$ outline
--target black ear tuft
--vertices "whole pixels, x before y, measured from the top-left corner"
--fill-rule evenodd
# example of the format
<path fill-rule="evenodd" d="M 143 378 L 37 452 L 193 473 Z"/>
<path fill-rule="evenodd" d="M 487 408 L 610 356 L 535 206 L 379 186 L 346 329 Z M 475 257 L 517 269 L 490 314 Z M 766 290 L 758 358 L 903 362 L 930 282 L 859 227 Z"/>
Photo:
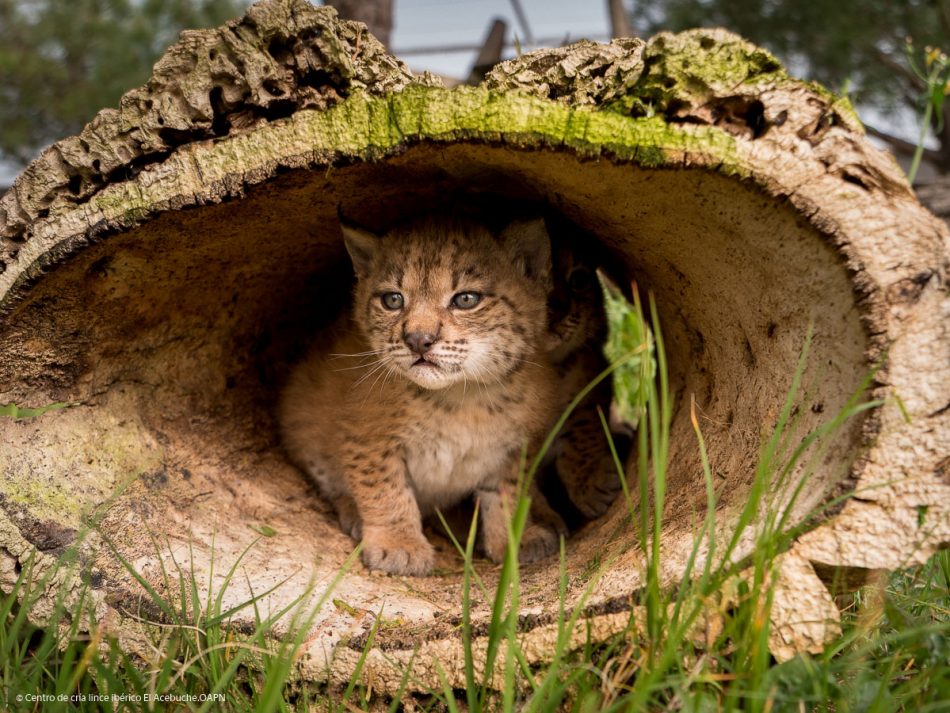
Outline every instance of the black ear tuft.
<path fill-rule="evenodd" d="M 357 277 L 364 278 L 369 274 L 374 258 L 378 251 L 379 237 L 373 233 L 359 227 L 341 222 L 345 246 L 351 258 Z"/>

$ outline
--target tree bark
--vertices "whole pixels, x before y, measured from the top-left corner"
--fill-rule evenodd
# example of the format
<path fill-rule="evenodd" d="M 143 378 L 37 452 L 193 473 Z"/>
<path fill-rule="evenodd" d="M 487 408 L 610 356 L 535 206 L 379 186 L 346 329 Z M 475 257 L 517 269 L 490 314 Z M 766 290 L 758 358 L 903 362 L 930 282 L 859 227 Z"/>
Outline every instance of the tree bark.
<path fill-rule="evenodd" d="M 265 525 L 268 533 L 244 556 L 223 600 L 224 609 L 287 579 L 258 605 L 276 612 L 316 581 L 313 603 L 355 545 L 281 451 L 273 412 L 282 377 L 345 300 L 351 285 L 337 220 L 339 209 L 373 229 L 436 204 L 447 192 L 491 190 L 512 201 L 545 202 L 596 236 L 621 269 L 656 296 L 676 398 L 663 529 L 663 581 L 673 584 L 683 575 L 706 493 L 688 406 L 694 397 L 716 480 L 719 541 L 731 536 L 753 480 L 760 447 L 781 412 L 807 333 L 813 333 L 802 390 L 793 397 L 798 436 L 834 418 L 873 372 L 871 393 L 885 404 L 845 423 L 813 460 L 806 486 L 794 501 L 778 481 L 770 496 L 789 510 L 789 525 L 811 526 L 780 558 L 772 651 L 779 657 L 819 647 L 836 632 L 834 601 L 819 580 L 890 569 L 921 561 L 950 539 L 950 439 L 947 228 L 921 207 L 890 157 L 872 146 L 846 101 L 790 77 L 769 54 L 724 31 L 708 30 L 539 51 L 499 65 L 480 87 L 440 88 L 430 76 L 415 77 L 359 26 L 303 0 L 267 0 L 219 30 L 185 33 L 156 66 L 153 79 L 31 164 L 0 201 L 0 403 L 39 409 L 29 419 L 0 418 L 0 586 L 5 589 L 32 553 L 45 568 L 94 521 L 80 548 L 100 618 L 111 615 L 130 650 L 139 645 L 138 600 L 142 594 L 104 539 L 162 592 L 162 571 L 184 561 L 205 590 L 219 586 L 221 575 Z M 464 657 L 455 617 L 462 597 L 457 573 L 413 580 L 374 577 L 355 564 L 333 593 L 348 606 L 320 612 L 302 672 L 313 680 L 348 681 L 358 664 L 364 627 L 382 606 L 395 623 L 380 629 L 362 670 L 377 690 L 398 690 L 404 665 L 414 656 L 413 686 L 442 686 L 437 662 L 453 686 L 464 686 Z M 568 607 L 585 607 L 574 641 L 602 640 L 627 626 L 633 594 L 642 586 L 643 555 L 620 502 L 567 543 Z M 552 560 L 522 570 L 523 643 L 530 662 L 550 656 L 556 636 L 558 563 Z M 581 604 L 591 561 L 611 562 L 591 597 Z M 459 561 L 447 544 L 439 553 L 442 571 L 458 573 Z M 490 604 L 477 600 L 471 613 L 477 631 L 490 617 Z M 752 535 L 743 536 L 736 558 L 750 552 Z M 481 576 L 491 588 L 498 572 L 487 567 Z"/>

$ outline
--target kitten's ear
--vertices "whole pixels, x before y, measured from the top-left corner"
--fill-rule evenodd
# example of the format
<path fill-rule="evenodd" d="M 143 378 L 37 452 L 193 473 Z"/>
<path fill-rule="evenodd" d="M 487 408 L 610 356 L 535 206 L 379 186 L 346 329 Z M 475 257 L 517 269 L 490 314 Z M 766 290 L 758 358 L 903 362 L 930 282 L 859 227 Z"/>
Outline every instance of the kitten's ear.
<path fill-rule="evenodd" d="M 501 231 L 501 240 L 515 264 L 526 277 L 541 282 L 549 282 L 551 278 L 552 262 L 550 237 L 543 217 L 534 219 L 514 221 Z"/>
<path fill-rule="evenodd" d="M 353 225 L 340 221 L 346 248 L 351 258 L 357 276 L 361 278 L 368 275 L 374 258 L 378 250 L 379 242 L 379 237 L 371 232 Z"/>

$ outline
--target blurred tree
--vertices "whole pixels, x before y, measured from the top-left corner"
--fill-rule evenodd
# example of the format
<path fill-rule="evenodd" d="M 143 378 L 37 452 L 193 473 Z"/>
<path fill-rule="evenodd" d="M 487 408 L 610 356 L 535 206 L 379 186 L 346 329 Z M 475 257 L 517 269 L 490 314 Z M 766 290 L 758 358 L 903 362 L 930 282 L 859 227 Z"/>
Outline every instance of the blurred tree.
<path fill-rule="evenodd" d="M 25 164 L 43 146 L 60 137 L 77 133 L 101 108 L 116 106 L 122 93 L 147 81 L 153 64 L 167 46 L 173 43 L 181 29 L 214 26 L 240 14 L 249 2 L 238 0 L 0 0 L 0 157 Z"/>
<path fill-rule="evenodd" d="M 611 29 L 611 37 L 615 38 L 630 37 L 636 36 L 631 26 L 630 19 L 627 14 L 622 0 L 607 0 L 607 6 Z"/>
<path fill-rule="evenodd" d="M 906 50 L 908 37 L 913 43 L 916 65 L 923 66 L 927 46 L 950 48 L 950 0 L 735 0 L 636 0 L 632 15 L 635 25 L 640 29 L 651 33 L 661 29 L 674 31 L 697 26 L 723 26 L 771 50 L 795 71 L 806 73 L 815 80 L 849 94 L 853 101 L 888 112 L 900 107 L 908 107 L 920 116 L 928 96 L 933 97 L 934 89 L 914 70 Z M 941 173 L 950 173 L 950 103 L 944 102 L 942 108 L 931 115 L 931 134 L 938 141 L 938 149 L 925 151 L 924 159 Z M 898 154 L 911 155 L 916 145 L 869 126 L 869 132 L 886 141 Z"/>

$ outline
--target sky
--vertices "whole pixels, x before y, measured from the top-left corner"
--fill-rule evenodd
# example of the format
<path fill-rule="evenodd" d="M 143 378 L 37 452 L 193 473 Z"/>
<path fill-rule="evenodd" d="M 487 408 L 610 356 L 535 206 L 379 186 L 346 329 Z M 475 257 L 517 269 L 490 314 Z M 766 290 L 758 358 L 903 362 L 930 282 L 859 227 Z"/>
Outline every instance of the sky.
<path fill-rule="evenodd" d="M 497 17 L 508 23 L 508 41 L 513 42 L 516 34 L 524 51 L 534 48 L 525 42 L 526 34 L 517 20 L 511 0 L 395 0 L 395 24 L 391 42 L 394 53 L 408 63 L 414 71 L 429 70 L 439 74 L 465 79 L 475 58 L 475 52 L 470 50 L 451 53 L 407 54 L 405 50 L 452 45 L 476 45 L 482 42 L 493 19 Z M 533 38 L 550 40 L 545 46 L 558 45 L 566 38 L 573 40 L 584 38 L 603 41 L 609 37 L 609 23 L 606 0 L 520 0 Z M 514 56 L 514 49 L 509 49 L 506 57 Z"/>

